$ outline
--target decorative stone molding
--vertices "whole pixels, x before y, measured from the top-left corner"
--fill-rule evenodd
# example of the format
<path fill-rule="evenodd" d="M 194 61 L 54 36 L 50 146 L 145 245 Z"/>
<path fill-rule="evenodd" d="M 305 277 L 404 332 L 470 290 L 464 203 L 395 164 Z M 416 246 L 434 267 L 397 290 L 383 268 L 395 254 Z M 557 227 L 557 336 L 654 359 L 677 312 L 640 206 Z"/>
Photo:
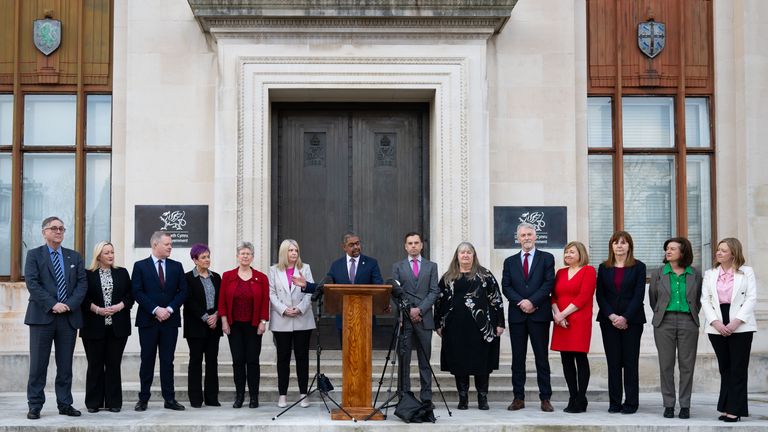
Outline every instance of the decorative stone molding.
<path fill-rule="evenodd" d="M 217 38 L 291 38 L 303 35 L 315 38 L 341 37 L 388 38 L 421 38 L 425 37 L 486 39 L 500 31 L 508 20 L 517 0 L 433 0 L 414 2 L 410 0 L 311 0 L 187 0 L 203 30 Z"/>

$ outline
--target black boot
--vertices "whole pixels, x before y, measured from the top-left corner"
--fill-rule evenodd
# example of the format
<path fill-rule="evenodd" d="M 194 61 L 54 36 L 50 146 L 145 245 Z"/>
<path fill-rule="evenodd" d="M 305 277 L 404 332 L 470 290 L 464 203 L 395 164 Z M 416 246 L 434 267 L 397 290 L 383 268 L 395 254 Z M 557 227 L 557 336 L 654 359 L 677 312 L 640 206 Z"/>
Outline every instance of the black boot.
<path fill-rule="evenodd" d="M 469 380 L 469 376 L 460 376 L 456 375 L 455 378 L 458 392 L 459 396 L 459 402 L 456 409 L 463 410 L 468 410 L 468 398 Z"/>
<path fill-rule="evenodd" d="M 489 410 L 489 407 L 487 399 L 487 392 L 479 392 L 478 395 L 478 409 L 483 410 Z"/>
<path fill-rule="evenodd" d="M 244 392 L 236 392 L 235 400 L 233 404 L 233 408 L 241 408 L 244 402 Z"/>
<path fill-rule="evenodd" d="M 259 407 L 258 394 L 254 395 L 251 395 L 250 397 L 249 408 L 257 408 Z"/>
<path fill-rule="evenodd" d="M 569 397 L 568 404 L 563 410 L 563 411 L 567 413 L 571 413 L 578 412 L 576 407 L 576 399 L 573 397 Z"/>
<path fill-rule="evenodd" d="M 587 411 L 588 401 L 585 395 L 579 395 L 581 396 L 577 397 L 575 407 L 578 411 L 576 412 L 582 413 Z"/>

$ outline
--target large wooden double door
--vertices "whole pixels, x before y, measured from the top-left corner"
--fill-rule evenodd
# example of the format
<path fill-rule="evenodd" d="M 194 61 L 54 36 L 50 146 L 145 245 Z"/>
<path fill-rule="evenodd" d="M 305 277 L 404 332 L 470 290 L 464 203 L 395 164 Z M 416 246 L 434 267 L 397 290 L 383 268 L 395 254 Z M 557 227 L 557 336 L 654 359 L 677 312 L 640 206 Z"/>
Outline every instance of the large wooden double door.
<path fill-rule="evenodd" d="M 302 259 L 311 264 L 314 278 L 318 281 L 326 274 L 331 262 L 342 255 L 341 238 L 346 231 L 355 231 L 361 236 L 363 254 L 376 258 L 385 279 L 390 276 L 392 263 L 404 258 L 403 235 L 410 231 L 428 232 L 428 178 L 428 107 L 424 104 L 273 104 L 272 170 L 272 239 L 273 263 L 277 258 L 277 249 L 284 238 L 294 238 L 300 243 Z M 382 337 L 374 335 L 374 347 L 381 347 Z"/>

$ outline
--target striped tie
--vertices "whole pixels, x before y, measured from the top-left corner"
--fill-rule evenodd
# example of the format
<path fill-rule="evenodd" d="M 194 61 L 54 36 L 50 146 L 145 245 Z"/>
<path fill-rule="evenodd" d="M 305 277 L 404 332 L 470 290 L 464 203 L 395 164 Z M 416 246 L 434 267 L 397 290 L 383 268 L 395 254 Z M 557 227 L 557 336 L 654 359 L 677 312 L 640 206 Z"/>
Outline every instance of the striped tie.
<path fill-rule="evenodd" d="M 57 295 L 58 301 L 64 303 L 67 299 L 67 292 L 66 283 L 63 270 L 60 262 L 58 254 L 56 251 L 52 251 L 51 254 L 57 285 Z"/>

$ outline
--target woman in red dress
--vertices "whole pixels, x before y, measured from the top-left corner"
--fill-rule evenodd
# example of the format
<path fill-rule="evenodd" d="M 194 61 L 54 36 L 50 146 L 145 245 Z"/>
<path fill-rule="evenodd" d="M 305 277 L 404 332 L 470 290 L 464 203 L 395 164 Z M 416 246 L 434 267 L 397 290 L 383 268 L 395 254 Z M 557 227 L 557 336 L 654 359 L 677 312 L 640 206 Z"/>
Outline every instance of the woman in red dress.
<path fill-rule="evenodd" d="M 586 412 L 587 404 L 586 393 L 590 376 L 589 362 L 587 356 L 590 346 L 592 327 L 592 316 L 593 300 L 596 284 L 596 273 L 594 268 L 588 265 L 588 256 L 585 246 L 577 241 L 568 243 L 564 249 L 564 262 L 566 266 L 557 272 L 551 301 L 553 316 L 555 324 L 552 337 L 551 350 L 560 351 L 564 374 L 569 392 L 569 402 L 564 411 L 568 413 L 577 413 Z"/>

